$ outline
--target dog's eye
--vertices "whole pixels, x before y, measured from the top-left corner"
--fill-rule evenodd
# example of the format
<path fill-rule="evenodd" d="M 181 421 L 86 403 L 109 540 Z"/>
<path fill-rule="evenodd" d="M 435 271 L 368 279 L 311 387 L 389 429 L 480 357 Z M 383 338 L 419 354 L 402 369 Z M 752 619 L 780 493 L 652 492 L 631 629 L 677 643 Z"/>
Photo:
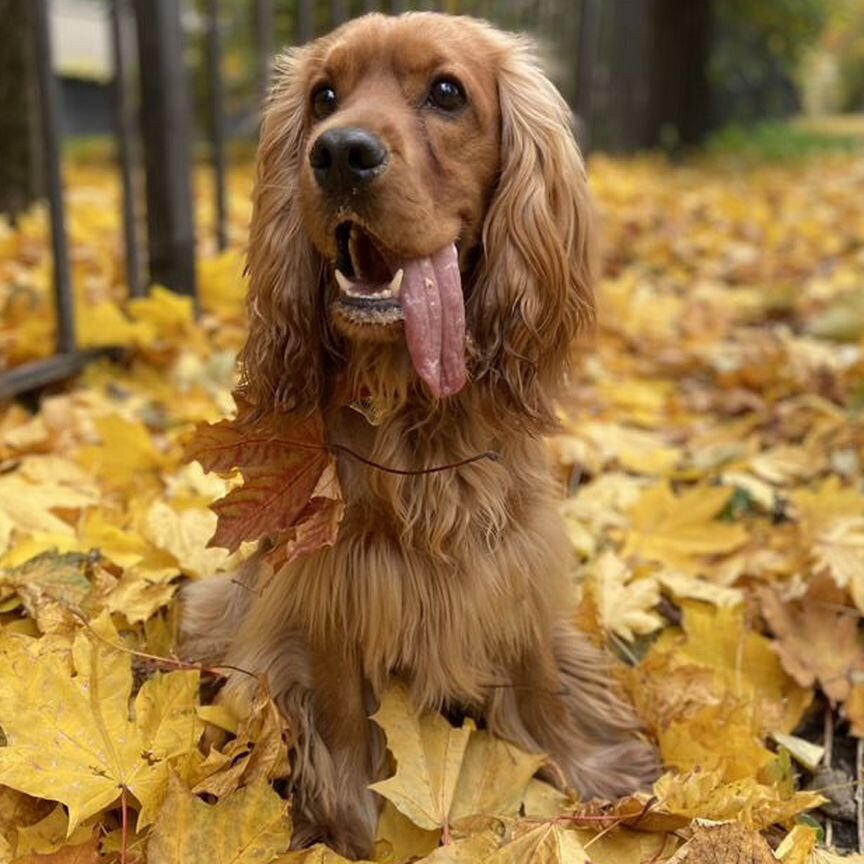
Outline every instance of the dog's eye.
<path fill-rule="evenodd" d="M 318 119 L 322 119 L 333 113 L 336 109 L 338 100 L 337 95 L 334 89 L 328 85 L 319 86 L 312 94 L 311 101 L 313 115 Z"/>
<path fill-rule="evenodd" d="M 440 78 L 432 83 L 428 98 L 427 103 L 444 111 L 453 112 L 462 108 L 466 102 L 466 96 L 460 84 L 451 78 Z"/>

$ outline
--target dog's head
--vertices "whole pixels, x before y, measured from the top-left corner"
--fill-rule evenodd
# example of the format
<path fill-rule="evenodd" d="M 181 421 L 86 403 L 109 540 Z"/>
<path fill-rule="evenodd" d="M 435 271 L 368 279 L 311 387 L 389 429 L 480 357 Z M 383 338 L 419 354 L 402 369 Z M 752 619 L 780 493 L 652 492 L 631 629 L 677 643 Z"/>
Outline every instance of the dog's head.
<path fill-rule="evenodd" d="M 548 388 L 565 369 L 573 336 L 593 315 L 588 231 L 590 216 L 582 162 L 571 133 L 568 107 L 537 66 L 528 43 L 473 19 L 415 12 L 396 18 L 370 14 L 279 58 L 262 130 L 248 261 L 250 280 L 250 335 L 241 356 L 246 396 L 262 410 L 310 410 L 332 395 L 335 380 L 346 373 L 356 384 L 434 401 L 459 393 L 468 382 L 489 388 L 496 403 L 525 417 L 548 415 Z"/>

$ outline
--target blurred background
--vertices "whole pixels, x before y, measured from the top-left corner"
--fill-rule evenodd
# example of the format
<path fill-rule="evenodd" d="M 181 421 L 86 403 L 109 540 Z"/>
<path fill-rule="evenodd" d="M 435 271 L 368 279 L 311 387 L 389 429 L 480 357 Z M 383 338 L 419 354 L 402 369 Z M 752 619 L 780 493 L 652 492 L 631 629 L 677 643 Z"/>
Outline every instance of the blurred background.
<path fill-rule="evenodd" d="M 116 238 L 124 243 L 109 285 L 138 297 L 154 282 L 195 297 L 199 258 L 243 243 L 246 169 L 253 153 L 262 96 L 267 87 L 270 57 L 282 46 L 303 42 L 356 15 L 375 10 L 397 12 L 420 8 L 483 16 L 506 28 L 532 32 L 544 43 L 553 76 L 575 112 L 578 135 L 586 153 L 632 154 L 649 150 L 675 160 L 694 151 L 755 153 L 771 159 L 813 151 L 855 151 L 864 139 L 864 0 L 444 0 L 413 3 L 393 0 L 0 0 L 0 211 L 9 230 L 40 201 L 48 201 L 53 244 L 53 306 L 42 326 L 58 313 L 55 332 L 25 346 L 7 330 L 0 343 L 5 367 L 45 358 L 52 338 L 60 355 L 77 350 L 72 280 L 63 192 L 63 167 L 100 166 L 116 194 L 111 198 Z M 0 394 L 19 391 L 66 371 L 68 363 L 5 383 Z M 5 274 L 5 322 L 22 323 L 9 308 L 9 274 Z M 24 290 L 33 277 L 19 268 L 14 275 Z M 104 341 L 98 334 L 85 347 Z"/>

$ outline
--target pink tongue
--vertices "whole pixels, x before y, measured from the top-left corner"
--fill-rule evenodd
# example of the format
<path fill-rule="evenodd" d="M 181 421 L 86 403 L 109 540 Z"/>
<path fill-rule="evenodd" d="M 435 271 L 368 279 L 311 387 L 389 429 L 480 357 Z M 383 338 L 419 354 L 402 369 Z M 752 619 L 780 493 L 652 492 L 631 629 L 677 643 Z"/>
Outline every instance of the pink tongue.
<path fill-rule="evenodd" d="M 450 244 L 429 257 L 405 262 L 401 293 L 401 302 L 405 323 L 406 340 L 415 370 L 436 397 L 449 396 L 459 391 L 466 382 L 465 353 L 465 325 L 464 304 L 456 246 Z"/>

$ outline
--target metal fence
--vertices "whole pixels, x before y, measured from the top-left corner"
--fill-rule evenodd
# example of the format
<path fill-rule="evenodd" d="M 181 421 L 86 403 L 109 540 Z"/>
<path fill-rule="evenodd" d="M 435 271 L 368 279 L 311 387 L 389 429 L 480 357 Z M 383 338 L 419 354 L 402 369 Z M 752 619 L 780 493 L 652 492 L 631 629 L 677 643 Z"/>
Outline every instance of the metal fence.
<path fill-rule="evenodd" d="M 121 179 L 126 277 L 130 296 L 140 296 L 156 282 L 195 299 L 196 293 L 195 231 L 192 187 L 193 112 L 184 53 L 183 0 L 107 0 L 114 71 L 111 87 L 118 171 Z M 469 13 L 491 18 L 511 29 L 531 29 L 565 46 L 566 71 L 560 86 L 589 127 L 604 99 L 604 82 L 610 79 L 593 46 L 611 20 L 610 0 L 417 0 L 329 0 L 245 0 L 250 15 L 258 95 L 266 90 L 275 42 L 276 15 L 289 13 L 294 28 L 289 40 L 299 44 L 355 15 L 370 11 L 403 12 L 410 8 Z M 33 45 L 38 81 L 45 192 L 49 204 L 53 259 L 53 298 L 56 315 L 56 350 L 54 356 L 0 372 L 0 399 L 37 389 L 75 374 L 98 352 L 81 350 L 76 341 L 75 315 L 64 216 L 58 86 L 52 63 L 49 22 L 50 0 L 30 0 Z M 222 22 L 225 0 L 199 0 L 196 6 L 204 37 L 209 120 L 205 133 L 214 179 L 215 234 L 219 249 L 226 246 L 226 128 L 224 109 Z M 143 152 L 144 202 L 138 201 L 136 152 Z M 632 16 L 635 5 L 655 3 L 659 0 L 626 0 L 614 4 Z M 132 80 L 129 59 L 138 57 L 137 81 Z M 137 212 L 145 212 L 146 233 L 135 217 Z"/>

